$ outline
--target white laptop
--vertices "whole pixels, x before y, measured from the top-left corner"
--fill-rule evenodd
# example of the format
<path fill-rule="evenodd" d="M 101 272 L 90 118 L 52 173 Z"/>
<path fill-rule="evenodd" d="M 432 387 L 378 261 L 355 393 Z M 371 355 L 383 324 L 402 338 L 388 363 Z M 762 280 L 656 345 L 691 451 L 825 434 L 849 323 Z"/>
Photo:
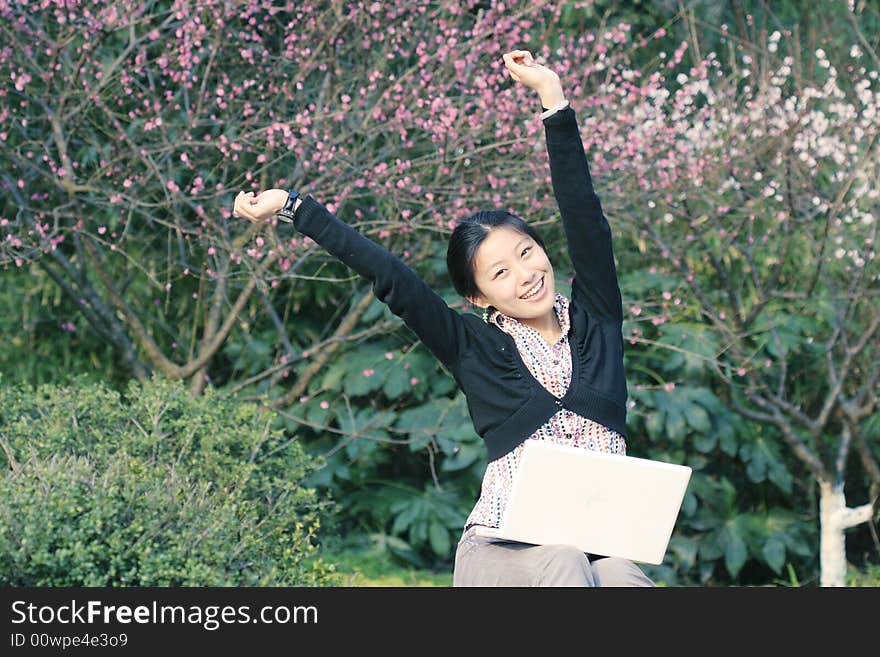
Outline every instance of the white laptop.
<path fill-rule="evenodd" d="M 559 544 L 574 545 L 589 554 L 624 558 L 650 564 L 661 564 L 693 470 L 686 466 L 560 445 L 542 440 L 528 439 L 526 443 L 499 529 L 477 526 L 477 535 L 535 544 Z"/>

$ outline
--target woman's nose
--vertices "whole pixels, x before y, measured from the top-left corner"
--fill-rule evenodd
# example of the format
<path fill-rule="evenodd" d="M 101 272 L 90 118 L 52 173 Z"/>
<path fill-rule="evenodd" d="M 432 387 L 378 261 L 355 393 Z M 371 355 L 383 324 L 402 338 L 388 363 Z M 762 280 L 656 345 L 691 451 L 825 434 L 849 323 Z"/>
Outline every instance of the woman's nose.
<path fill-rule="evenodd" d="M 540 274 L 530 270 L 523 270 L 519 276 L 519 287 L 523 292 L 527 290 L 537 283 L 540 278 Z"/>

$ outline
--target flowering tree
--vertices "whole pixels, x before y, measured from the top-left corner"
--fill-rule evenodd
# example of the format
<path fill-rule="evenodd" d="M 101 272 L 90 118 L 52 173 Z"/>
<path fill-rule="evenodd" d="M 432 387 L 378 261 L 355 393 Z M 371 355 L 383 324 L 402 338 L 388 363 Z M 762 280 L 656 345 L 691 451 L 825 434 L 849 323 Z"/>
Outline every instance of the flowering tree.
<path fill-rule="evenodd" d="M 546 2 L 482 10 L 454 2 L 401 7 L 374 2 L 302 2 L 280 7 L 251 3 L 126 1 L 122 2 L 0 2 L 4 40 L 0 67 L 11 84 L 3 90 L 1 146 L 4 158 L 1 261 L 9 268 L 37 263 L 78 306 L 82 319 L 113 345 L 132 375 L 142 379 L 155 370 L 172 379 L 191 379 L 194 392 L 202 388 L 230 334 L 249 327 L 240 317 L 260 310 L 277 319 L 283 316 L 268 290 L 296 277 L 302 261 L 312 253 L 307 242 L 295 238 L 278 245 L 229 221 L 232 190 L 273 184 L 305 187 L 416 265 L 433 237 L 446 230 L 457 217 L 486 203 L 521 206 L 524 211 L 547 207 L 546 173 L 533 178 L 540 123 L 523 115 L 522 100 L 502 74 L 499 55 L 508 44 L 540 37 L 542 20 L 559 13 Z M 303 352 L 276 320 L 278 349 L 273 365 L 292 365 Z M 367 301 L 353 306 L 347 322 L 333 329 L 331 347 L 346 339 Z M 501 153 L 510 159 L 503 178 L 488 161 Z M 519 178 L 530 181 L 514 188 L 507 181 Z"/>
<path fill-rule="evenodd" d="M 726 390 L 726 402 L 742 416 L 776 429 L 785 446 L 819 485 L 821 585 L 844 585 L 846 572 L 845 529 L 874 520 L 880 490 L 878 397 L 880 369 L 880 306 L 878 302 L 877 215 L 880 177 L 878 59 L 862 33 L 846 52 L 829 54 L 822 46 L 804 54 L 790 34 L 756 32 L 754 40 L 744 42 L 728 37 L 729 56 L 701 55 L 697 38 L 682 42 L 675 56 L 691 50 L 691 68 L 674 76 L 674 85 L 660 70 L 646 78 L 622 66 L 599 91 L 595 112 L 584 128 L 593 150 L 608 153 L 604 164 L 613 190 L 608 209 L 640 236 L 640 251 L 658 261 L 659 294 L 632 307 L 632 343 L 658 343 L 657 326 L 674 321 L 676 339 L 660 339 L 669 348 L 686 350 L 705 358 Z M 843 491 L 853 452 L 862 473 L 871 482 L 869 499 L 850 507 Z M 657 312 L 639 317 L 652 303 Z"/>
<path fill-rule="evenodd" d="M 380 2 L 317 0 L 284 4 L 125 0 L 118 2 L 0 2 L 0 71 L 8 84 L 0 90 L 0 152 L 3 156 L 0 261 L 6 269 L 44 271 L 79 311 L 64 323 L 67 330 L 87 325 L 111 344 L 131 376 L 185 379 L 196 394 L 208 383 L 267 397 L 293 432 L 309 427 L 330 438 L 327 459 L 342 458 L 332 476 L 357 477 L 345 467 L 384 445 L 406 445 L 453 471 L 479 464 L 479 444 L 448 379 L 346 269 L 326 259 L 310 240 L 273 230 L 263 233 L 230 216 L 232 196 L 240 189 L 288 186 L 312 193 L 341 217 L 396 253 L 444 291 L 442 254 L 451 224 L 478 208 L 505 207 L 550 230 L 558 230 L 536 101 L 506 79 L 499 54 L 517 45 L 554 64 L 578 113 L 597 184 L 616 236 L 620 265 L 652 266 L 662 293 L 629 303 L 632 348 L 693 349 L 698 337 L 732 408 L 775 429 L 823 490 L 823 583 L 839 583 L 845 524 L 870 518 L 870 504 L 847 510 L 841 493 L 851 447 L 871 482 L 879 483 L 872 413 L 877 407 L 876 212 L 876 58 L 864 42 L 843 60 L 847 81 L 823 54 L 784 53 L 788 35 L 729 41 L 730 57 L 701 52 L 698 40 L 672 43 L 663 30 L 639 36 L 626 24 L 606 24 L 591 11 L 594 2 Z M 411 490 L 399 502 L 394 523 L 444 554 L 462 519 L 437 502 L 445 493 L 436 478 L 423 487 L 418 514 Z M 663 55 L 651 69 L 634 65 L 642 49 Z M 683 348 L 661 332 L 675 324 L 690 338 Z"/>
<path fill-rule="evenodd" d="M 128 0 L 123 2 L 0 2 L 0 69 L 10 84 L 2 89 L 0 147 L 3 156 L 0 259 L 5 268 L 45 272 L 78 311 L 63 321 L 63 330 L 92 330 L 110 343 L 129 374 L 142 380 L 156 371 L 167 378 L 188 380 L 193 394 L 209 383 L 268 397 L 294 430 L 310 426 L 339 440 L 326 453 L 354 460 L 383 443 L 405 444 L 462 468 L 478 463 L 481 451 L 459 397 L 407 409 L 406 405 L 450 392 L 450 382 L 393 320 L 381 316 L 368 289 L 300 236 L 259 234 L 230 215 L 232 197 L 239 189 L 289 185 L 314 194 L 345 219 L 385 245 L 442 288 L 441 251 L 453 221 L 481 207 L 507 206 L 541 223 L 551 218 L 553 205 L 536 101 L 511 87 L 499 56 L 514 43 L 535 44 L 536 54 L 560 60 L 557 69 L 572 80 L 577 98 L 586 94 L 576 68 L 626 44 L 626 27 L 609 27 L 576 39 L 557 34 L 563 8 L 551 2 L 471 3 L 292 2 L 284 4 Z M 430 537 L 436 553 L 446 554 L 460 515 L 428 510 L 413 535 Z M 442 492 L 436 478 L 425 489 L 427 510 Z M 584 13 L 592 2 L 571 2 L 564 10 Z M 367 397 L 382 392 L 390 409 Z M 560 59 L 550 45 L 576 53 Z"/>

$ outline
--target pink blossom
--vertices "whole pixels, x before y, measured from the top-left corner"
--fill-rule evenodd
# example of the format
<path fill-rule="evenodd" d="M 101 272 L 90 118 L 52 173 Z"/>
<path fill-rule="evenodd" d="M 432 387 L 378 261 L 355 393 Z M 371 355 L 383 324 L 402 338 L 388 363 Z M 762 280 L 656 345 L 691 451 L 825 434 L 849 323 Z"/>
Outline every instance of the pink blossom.
<path fill-rule="evenodd" d="M 17 76 L 15 73 L 12 73 L 11 77 L 14 82 L 15 89 L 20 92 L 23 91 L 25 86 L 32 80 L 31 76 L 26 73 L 23 73 Z"/>

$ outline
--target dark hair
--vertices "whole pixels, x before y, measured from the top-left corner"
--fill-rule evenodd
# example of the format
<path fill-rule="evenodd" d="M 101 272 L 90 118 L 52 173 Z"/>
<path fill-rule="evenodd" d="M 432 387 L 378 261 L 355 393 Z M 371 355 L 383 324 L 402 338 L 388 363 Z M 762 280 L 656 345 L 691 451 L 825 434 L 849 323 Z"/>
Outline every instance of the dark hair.
<path fill-rule="evenodd" d="M 520 218 L 506 211 L 482 211 L 474 214 L 458 223 L 450 236 L 447 252 L 447 270 L 454 286 L 458 293 L 467 298 L 479 295 L 480 291 L 476 283 L 474 271 L 474 260 L 477 249 L 493 228 L 507 226 L 530 237 L 546 251 L 543 241 L 532 227 Z"/>

